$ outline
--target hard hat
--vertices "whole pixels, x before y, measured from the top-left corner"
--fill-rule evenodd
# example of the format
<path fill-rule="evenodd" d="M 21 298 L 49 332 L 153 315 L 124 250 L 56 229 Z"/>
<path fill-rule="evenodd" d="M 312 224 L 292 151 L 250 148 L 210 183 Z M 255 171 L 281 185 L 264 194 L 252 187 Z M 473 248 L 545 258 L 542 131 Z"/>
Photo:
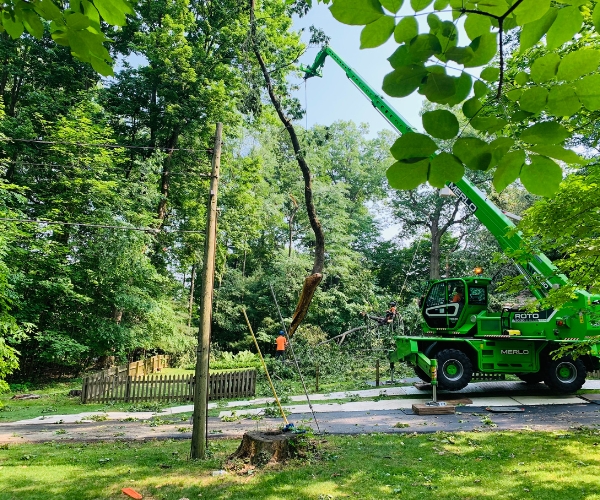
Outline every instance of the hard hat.
<path fill-rule="evenodd" d="M 397 305 L 395 301 L 391 301 L 389 304 L 389 306 L 393 307 Z"/>
<path fill-rule="evenodd" d="M 279 335 L 284 335 L 284 331 L 282 330 L 280 330 L 279 333 Z"/>

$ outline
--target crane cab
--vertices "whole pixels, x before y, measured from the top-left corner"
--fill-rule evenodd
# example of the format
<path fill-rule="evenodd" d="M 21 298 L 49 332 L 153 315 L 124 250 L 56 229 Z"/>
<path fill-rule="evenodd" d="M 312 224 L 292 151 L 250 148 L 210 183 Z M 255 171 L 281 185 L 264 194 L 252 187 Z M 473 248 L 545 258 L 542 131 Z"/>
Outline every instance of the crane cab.
<path fill-rule="evenodd" d="M 423 328 L 425 332 L 431 332 L 442 333 L 442 331 L 449 331 L 457 333 L 467 333 L 461 328 L 466 325 L 469 331 L 473 325 L 472 321 L 468 323 L 466 319 L 487 309 L 488 301 L 488 287 L 492 279 L 478 276 L 474 277 L 455 278 L 440 280 L 433 282 L 421 303 L 423 317 L 424 321 Z"/>

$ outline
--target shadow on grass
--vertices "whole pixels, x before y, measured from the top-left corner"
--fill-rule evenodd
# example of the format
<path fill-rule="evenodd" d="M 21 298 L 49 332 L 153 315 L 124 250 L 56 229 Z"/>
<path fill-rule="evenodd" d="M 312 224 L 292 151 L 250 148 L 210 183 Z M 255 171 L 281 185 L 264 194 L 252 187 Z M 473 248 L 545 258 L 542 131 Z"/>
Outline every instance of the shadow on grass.
<path fill-rule="evenodd" d="M 188 461 L 189 441 L 168 441 L 143 443 L 125 442 L 95 444 L 57 443 L 11 446 L 6 450 L 0 450 L 0 499 L 97 499 L 124 498 L 120 488 L 131 487 L 143 494 L 146 499 L 214 498 L 225 499 L 268 499 L 389 498 L 420 499 L 432 496 L 451 499 L 516 499 L 531 498 L 547 500 L 600 499 L 599 458 L 597 453 L 600 437 L 599 430 L 581 430 L 568 433 L 515 432 L 465 433 L 440 433 L 424 435 L 391 435 L 379 434 L 315 438 L 318 442 L 318 453 L 303 460 L 291 460 L 287 464 L 213 477 L 212 472 L 221 469 L 226 458 L 240 443 L 236 440 L 220 440 L 212 443 L 210 449 L 215 457 L 205 461 Z"/>

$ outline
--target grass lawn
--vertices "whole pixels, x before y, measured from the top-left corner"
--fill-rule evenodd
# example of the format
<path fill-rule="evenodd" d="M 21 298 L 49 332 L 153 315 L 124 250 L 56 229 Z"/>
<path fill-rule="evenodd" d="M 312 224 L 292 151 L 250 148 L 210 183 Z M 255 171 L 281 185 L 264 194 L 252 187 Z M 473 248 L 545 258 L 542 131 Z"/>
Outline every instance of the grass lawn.
<path fill-rule="evenodd" d="M 583 429 L 570 432 L 527 432 L 451 433 L 393 435 L 377 434 L 370 435 L 311 437 L 316 449 L 303 458 L 291 460 L 285 465 L 250 468 L 237 464 L 224 475 L 213 476 L 212 472 L 223 468 L 226 458 L 239 444 L 238 440 L 215 440 L 210 443 L 211 459 L 204 461 L 188 461 L 190 441 L 126 442 L 91 444 L 58 442 L 39 445 L 25 444 L 0 448 L 0 499 L 123 499 L 121 488 L 130 487 L 143 494 L 145 499 L 217 498 L 222 499 L 311 499 L 320 500 L 340 498 L 379 499 L 389 498 L 420 499 L 433 497 L 451 499 L 540 499 L 545 500 L 600 499 L 600 458 L 598 454 L 600 431 Z"/>

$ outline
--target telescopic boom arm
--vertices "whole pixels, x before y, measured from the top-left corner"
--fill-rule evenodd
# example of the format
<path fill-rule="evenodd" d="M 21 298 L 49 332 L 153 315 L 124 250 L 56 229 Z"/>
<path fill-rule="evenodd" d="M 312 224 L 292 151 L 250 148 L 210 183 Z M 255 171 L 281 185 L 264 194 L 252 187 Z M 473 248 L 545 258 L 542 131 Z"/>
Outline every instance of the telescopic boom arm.
<path fill-rule="evenodd" d="M 497 206 L 487 199 L 486 195 L 464 177 L 455 184 L 449 181 L 448 186 L 453 192 L 492 234 L 496 238 L 503 250 L 519 250 L 522 240 L 521 235 L 514 230 L 515 226 L 512 222 Z M 320 50 L 311 66 L 300 66 L 301 70 L 305 72 L 304 79 L 322 75 L 322 69 L 327 56 L 331 57 L 344 71 L 348 77 L 371 102 L 375 108 L 379 111 L 400 134 L 408 133 L 416 131 L 408 124 L 406 119 L 389 104 L 383 96 L 373 90 L 359 74 L 342 60 L 328 45 Z M 537 254 L 525 267 L 518 265 L 519 269 L 528 280 L 533 294 L 539 299 L 543 298 L 551 287 L 558 287 L 567 283 L 567 278 L 558 272 L 558 270 L 544 254 Z M 543 281 L 539 283 L 541 277 Z"/>

